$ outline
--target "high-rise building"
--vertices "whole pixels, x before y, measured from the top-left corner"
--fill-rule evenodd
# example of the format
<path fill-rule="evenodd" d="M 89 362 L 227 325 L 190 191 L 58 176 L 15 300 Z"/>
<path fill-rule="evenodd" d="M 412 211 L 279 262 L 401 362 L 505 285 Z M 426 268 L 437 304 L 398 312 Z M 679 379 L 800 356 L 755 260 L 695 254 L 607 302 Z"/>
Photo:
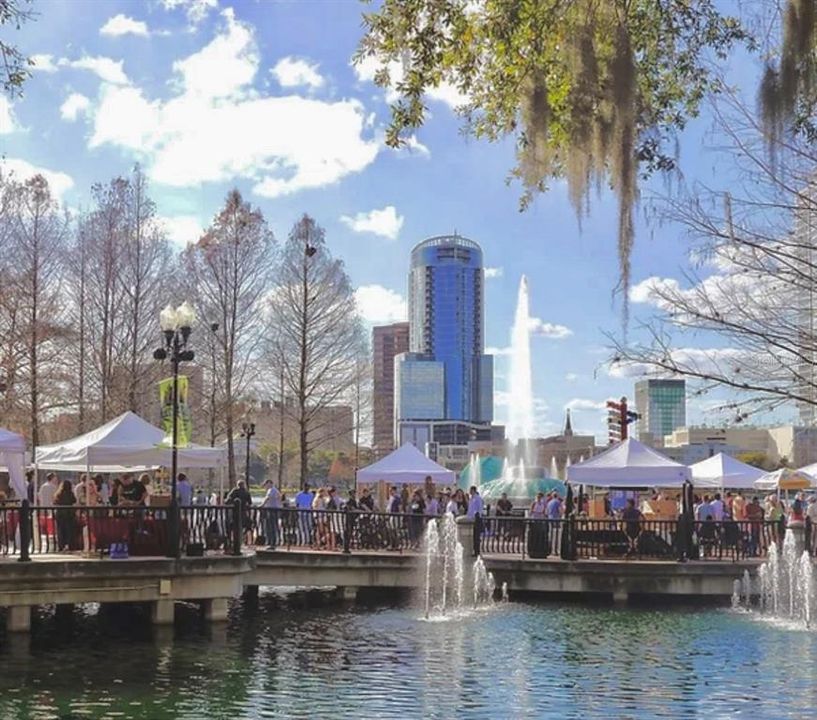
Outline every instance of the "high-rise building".
<path fill-rule="evenodd" d="M 409 322 L 401 322 L 389 325 L 374 327 L 372 333 L 373 359 L 373 447 L 377 457 L 381 457 L 394 449 L 395 371 L 394 373 L 395 357 L 409 350 Z"/>
<path fill-rule="evenodd" d="M 490 436 L 490 425 L 493 418 L 493 357 L 484 353 L 484 276 L 482 251 L 477 243 L 455 234 L 430 238 L 418 244 L 412 251 L 409 278 L 409 353 L 395 361 L 395 412 L 396 434 L 399 441 L 446 442 L 436 436 L 458 439 L 467 436 L 475 440 Z M 421 430 L 422 421 L 427 421 L 426 430 Z"/>
<path fill-rule="evenodd" d="M 646 436 L 661 437 L 671 434 L 678 428 L 686 425 L 686 396 L 685 379 L 644 379 L 636 382 L 635 387 L 636 410 L 639 416 L 638 425 L 639 440 L 646 440 Z"/>

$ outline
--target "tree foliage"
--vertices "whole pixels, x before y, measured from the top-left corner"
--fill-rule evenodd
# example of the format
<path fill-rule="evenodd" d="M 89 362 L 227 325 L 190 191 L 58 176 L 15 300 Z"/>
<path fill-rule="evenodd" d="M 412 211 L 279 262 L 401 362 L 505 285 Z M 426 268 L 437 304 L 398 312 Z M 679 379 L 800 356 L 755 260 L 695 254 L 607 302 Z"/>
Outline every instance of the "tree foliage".
<path fill-rule="evenodd" d="M 31 73 L 29 68 L 33 63 L 17 46 L 0 36 L 0 82 L 5 93 L 12 96 L 20 93 L 22 86 Z M 33 18 L 33 12 L 27 7 L 31 4 L 31 0 L 0 0 L 0 28 L 7 26 L 12 26 L 18 29 L 26 22 Z"/>
<path fill-rule="evenodd" d="M 569 0 L 385 0 L 378 10 L 364 15 L 365 32 L 356 60 L 374 55 L 382 64 L 374 79 L 378 84 L 395 88 L 400 98 L 394 103 L 386 140 L 393 146 L 401 144 L 426 118 L 425 94 L 430 89 L 451 83 L 466 98 L 460 109 L 468 133 L 495 141 L 513 134 L 517 148 L 517 164 L 512 173 L 524 185 L 523 206 L 553 178 L 566 177 L 572 202 L 579 216 L 588 209 L 591 187 L 607 178 L 619 201 L 618 243 L 622 286 L 629 286 L 630 255 L 633 239 L 633 214 L 639 174 L 675 167 L 672 138 L 698 110 L 704 94 L 716 88 L 708 62 L 748 37 L 737 19 L 720 12 L 714 0 Z"/>

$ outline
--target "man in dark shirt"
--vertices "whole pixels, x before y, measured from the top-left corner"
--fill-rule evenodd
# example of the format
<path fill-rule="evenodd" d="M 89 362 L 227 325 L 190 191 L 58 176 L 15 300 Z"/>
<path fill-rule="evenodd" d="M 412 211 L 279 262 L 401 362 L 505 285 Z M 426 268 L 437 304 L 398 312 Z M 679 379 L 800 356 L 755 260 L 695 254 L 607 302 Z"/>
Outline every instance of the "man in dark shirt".
<path fill-rule="evenodd" d="M 364 510 L 368 510 L 370 512 L 374 512 L 374 499 L 370 492 L 369 487 L 364 487 L 362 491 L 362 495 L 359 502 L 360 508 Z"/>
<path fill-rule="evenodd" d="M 118 505 L 135 506 L 144 505 L 145 499 L 147 492 L 143 483 L 139 480 L 135 480 L 132 474 L 127 473 L 122 476 L 122 483 L 118 495 Z"/>

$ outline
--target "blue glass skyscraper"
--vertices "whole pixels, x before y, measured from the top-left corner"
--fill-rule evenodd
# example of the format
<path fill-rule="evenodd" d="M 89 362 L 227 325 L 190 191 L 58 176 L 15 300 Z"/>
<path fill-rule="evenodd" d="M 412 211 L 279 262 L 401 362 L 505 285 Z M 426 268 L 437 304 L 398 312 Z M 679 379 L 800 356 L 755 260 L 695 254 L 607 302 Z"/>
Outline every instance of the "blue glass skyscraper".
<path fill-rule="evenodd" d="M 443 418 L 432 418 L 477 423 L 490 423 L 493 418 L 493 357 L 484 354 L 484 275 L 482 250 L 477 243 L 455 234 L 430 238 L 418 244 L 412 251 L 409 284 L 410 355 L 403 361 L 413 363 L 434 362 L 441 366 L 441 383 Z M 407 419 L 433 419 L 429 418 L 411 418 L 408 409 L 412 402 L 402 403 L 402 418 Z M 408 401 L 414 393 L 409 387 L 403 387 L 403 394 Z"/>

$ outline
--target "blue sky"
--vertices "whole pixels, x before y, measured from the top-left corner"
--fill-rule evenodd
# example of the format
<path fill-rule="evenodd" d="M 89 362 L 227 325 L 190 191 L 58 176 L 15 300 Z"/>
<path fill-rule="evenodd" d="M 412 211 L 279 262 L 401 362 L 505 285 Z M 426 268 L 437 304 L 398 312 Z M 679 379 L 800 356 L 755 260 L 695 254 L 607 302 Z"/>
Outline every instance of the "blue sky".
<path fill-rule="evenodd" d="M 68 0 L 39 1 L 34 6 L 42 15 L 15 35 L 25 52 L 36 55 L 37 67 L 22 99 L 0 103 L 0 141 L 6 169 L 20 176 L 43 170 L 69 207 L 88 205 L 91 184 L 127 172 L 136 160 L 146 168 L 158 208 L 175 240 L 189 242 L 217 211 L 229 187 L 236 186 L 262 210 L 280 240 L 302 211 L 310 213 L 325 227 L 332 252 L 343 258 L 359 293 L 361 310 L 369 322 L 390 322 L 404 315 L 408 254 L 413 245 L 427 236 L 455 231 L 481 243 L 490 272 L 487 294 L 487 345 L 500 350 L 508 345 L 520 275 L 529 276 L 532 314 L 542 320 L 542 332 L 533 338 L 534 385 L 540 430 L 547 433 L 561 424 L 566 405 L 574 407 L 574 427 L 602 435 L 605 415 L 596 407 L 608 397 L 632 396 L 632 379 L 611 377 L 605 369 L 605 331 L 621 331 L 621 306 L 611 295 L 618 280 L 615 203 L 607 195 L 596 200 L 580 231 L 562 183 L 557 182 L 524 213 L 518 211 L 519 185 L 505 183 L 514 158 L 512 142 L 491 145 L 462 137 L 453 107 L 457 93 L 444 88 L 428 99 L 430 118 L 409 149 L 394 151 L 383 146 L 383 131 L 388 119 L 387 94 L 371 82 L 371 68 L 353 68 L 350 61 L 360 35 L 362 2 L 270 2 L 211 0 L 151 0 L 147 2 Z M 674 227 L 647 227 L 641 212 L 633 262 L 634 284 L 650 276 L 679 277 L 687 248 Z M 687 178 L 711 178 L 713 162 L 700 148 L 710 121 L 703 116 L 681 137 L 681 163 Z M 504 398 L 506 358 L 497 359 L 497 421 L 507 418 Z M 693 401 L 688 409 L 694 421 L 714 421 Z"/>

